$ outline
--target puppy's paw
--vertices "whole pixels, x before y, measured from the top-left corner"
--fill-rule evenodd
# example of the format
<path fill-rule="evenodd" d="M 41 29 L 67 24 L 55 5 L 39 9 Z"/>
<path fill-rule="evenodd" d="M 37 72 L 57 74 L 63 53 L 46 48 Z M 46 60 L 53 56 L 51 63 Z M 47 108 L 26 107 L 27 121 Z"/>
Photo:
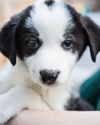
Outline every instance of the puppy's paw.
<path fill-rule="evenodd" d="M 31 102 L 32 98 L 33 100 L 32 92 L 29 88 L 21 87 L 14 87 L 16 88 L 12 88 L 11 90 L 4 94 L 0 95 L 0 125 L 5 123 L 10 119 L 17 114 L 22 110 L 25 108 L 29 107 L 27 105 L 29 104 L 26 102 Z"/>
<path fill-rule="evenodd" d="M 11 117 L 4 115 L 6 114 L 0 114 L 0 125 L 4 125 L 4 123 L 6 123 L 10 118 Z"/>

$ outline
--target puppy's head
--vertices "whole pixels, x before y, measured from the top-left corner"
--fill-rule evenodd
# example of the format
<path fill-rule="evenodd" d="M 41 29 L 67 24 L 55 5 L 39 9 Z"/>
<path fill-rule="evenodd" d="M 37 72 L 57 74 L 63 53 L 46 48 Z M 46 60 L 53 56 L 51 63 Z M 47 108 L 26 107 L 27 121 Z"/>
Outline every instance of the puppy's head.
<path fill-rule="evenodd" d="M 85 17 L 76 12 L 73 8 L 62 2 L 49 0 L 47 1 L 37 2 L 23 11 L 23 12 L 11 18 L 11 19 L 2 29 L 0 33 L 0 51 L 7 57 L 8 57 L 12 64 L 15 65 L 16 63 L 16 56 L 22 60 L 26 65 L 29 71 L 31 77 L 34 82 L 38 84 L 53 85 L 66 83 L 69 77 L 69 75 L 74 65 L 81 56 L 85 50 L 86 46 L 90 47 L 91 56 L 93 61 L 95 61 L 97 53 L 100 51 L 100 28 L 92 21 L 87 17 Z"/>

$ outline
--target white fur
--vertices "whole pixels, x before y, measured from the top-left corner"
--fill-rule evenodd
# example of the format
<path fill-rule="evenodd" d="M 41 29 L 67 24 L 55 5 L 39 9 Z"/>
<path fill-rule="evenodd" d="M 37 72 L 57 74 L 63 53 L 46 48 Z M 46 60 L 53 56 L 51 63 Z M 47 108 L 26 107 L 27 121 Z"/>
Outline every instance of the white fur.
<path fill-rule="evenodd" d="M 73 54 L 69 51 L 65 51 L 61 46 L 62 41 L 64 40 L 63 35 L 65 31 L 66 28 L 72 27 L 74 26 L 71 20 L 71 16 L 69 12 L 64 10 L 63 3 L 58 2 L 54 4 L 52 10 L 49 10 L 49 9 L 45 4 L 40 2 L 40 3 L 35 4 L 35 15 L 33 11 L 31 11 L 31 18 L 26 19 L 26 24 L 24 24 L 28 27 L 31 27 L 32 25 L 36 28 L 40 35 L 40 37 L 43 42 L 43 44 L 36 54 L 29 57 L 24 58 L 24 61 L 21 61 L 18 57 L 17 59 L 17 63 L 15 67 L 12 67 L 9 63 L 5 68 L 0 74 L 0 82 L 1 84 L 0 93 L 5 93 L 0 95 L 0 123 L 4 123 L 5 122 L 14 115 L 20 111 L 25 108 L 47 110 L 54 110 L 63 111 L 64 109 L 64 105 L 67 104 L 67 100 L 69 99 L 71 90 L 71 85 L 69 81 L 69 77 L 77 58 L 77 54 Z M 41 81 L 39 72 L 44 69 L 60 70 L 60 73 L 55 85 L 53 86 L 44 86 Z"/>
<path fill-rule="evenodd" d="M 64 37 L 65 30 L 70 27 L 70 28 L 74 27 L 74 23 L 72 23 L 72 18 L 69 11 L 68 10 L 64 8 L 64 4 L 63 3 L 58 1 L 59 2 L 53 3 L 55 4 L 51 7 L 53 8 L 47 8 L 49 7 L 44 4 L 46 3 L 41 3 L 41 2 L 35 5 L 36 6 L 32 9 L 30 14 L 31 16 L 30 18 L 26 19 L 26 27 L 35 27 L 39 34 L 39 38 L 43 41 L 43 45 L 42 46 L 35 55 L 33 55 L 27 58 L 25 58 L 25 62 L 27 66 L 28 67 L 32 78 L 35 83 L 37 83 L 37 82 L 41 84 L 39 73 L 40 70 L 46 70 L 44 69 L 53 70 L 57 70 L 61 71 L 60 75 L 57 82 L 60 84 L 67 82 L 70 73 L 70 69 L 72 69 L 74 64 L 75 63 L 77 58 L 77 54 L 72 54 L 71 52 L 67 51 L 66 51 L 61 47 L 61 43 L 63 42 L 65 38 Z"/>
<path fill-rule="evenodd" d="M 70 98 L 72 89 L 71 86 L 72 85 L 67 83 L 65 84 L 52 87 L 39 86 L 39 85 L 34 83 L 31 79 L 26 67 L 24 63 L 18 59 L 15 67 L 11 67 L 9 63 L 7 67 L 10 69 L 6 72 L 4 77 L 4 73 L 2 78 L 0 78 L 0 83 L 4 83 L 0 86 L 2 86 L 1 91 L 5 94 L 1 94 L 0 97 L 0 123 L 3 123 L 10 119 L 12 117 L 23 109 L 26 108 L 32 109 L 47 110 L 54 110 L 63 111 L 64 109 L 64 104 L 67 104 L 67 100 Z M 7 91 L 6 92 L 6 93 L 3 92 Z M 11 87 L 12 89 L 9 88 Z M 7 69 L 5 70 L 7 71 Z"/>

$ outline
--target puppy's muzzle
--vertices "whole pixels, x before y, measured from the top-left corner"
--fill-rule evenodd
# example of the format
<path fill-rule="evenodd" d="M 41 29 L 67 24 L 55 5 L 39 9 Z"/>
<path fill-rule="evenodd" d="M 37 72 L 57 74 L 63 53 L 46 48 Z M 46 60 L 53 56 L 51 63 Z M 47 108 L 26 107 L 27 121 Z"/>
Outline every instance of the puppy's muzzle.
<path fill-rule="evenodd" d="M 42 83 L 43 81 L 43 84 L 51 85 L 54 84 L 59 75 L 60 71 L 48 70 L 41 70 L 40 72 Z"/>

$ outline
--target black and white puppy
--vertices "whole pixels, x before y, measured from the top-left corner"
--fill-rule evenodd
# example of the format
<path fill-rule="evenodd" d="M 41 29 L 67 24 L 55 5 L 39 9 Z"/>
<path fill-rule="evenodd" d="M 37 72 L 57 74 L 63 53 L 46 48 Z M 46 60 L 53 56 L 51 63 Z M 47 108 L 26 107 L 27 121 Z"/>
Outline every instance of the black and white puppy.
<path fill-rule="evenodd" d="M 38 1 L 31 6 L 27 8 L 19 14 L 12 17 L 10 21 L 1 29 L 0 36 L 0 50 L 10 61 L 14 65 L 14 67 L 8 63 L 5 67 L 0 73 L 0 94 L 1 92 L 0 99 L 0 123 L 4 123 L 12 117 L 17 113 L 19 113 L 22 109 L 26 108 L 30 109 L 51 110 L 56 110 L 61 111 L 65 110 L 65 103 L 67 106 L 68 99 L 70 98 L 71 84 L 72 84 L 69 79 L 73 68 L 75 64 L 79 59 L 83 53 L 86 47 L 89 45 L 92 59 L 95 62 L 97 53 L 100 51 L 100 28 L 95 24 L 87 17 L 85 17 L 75 11 L 72 7 L 61 1 L 57 1 L 49 0 L 45 1 L 41 0 L 43 1 Z"/>

